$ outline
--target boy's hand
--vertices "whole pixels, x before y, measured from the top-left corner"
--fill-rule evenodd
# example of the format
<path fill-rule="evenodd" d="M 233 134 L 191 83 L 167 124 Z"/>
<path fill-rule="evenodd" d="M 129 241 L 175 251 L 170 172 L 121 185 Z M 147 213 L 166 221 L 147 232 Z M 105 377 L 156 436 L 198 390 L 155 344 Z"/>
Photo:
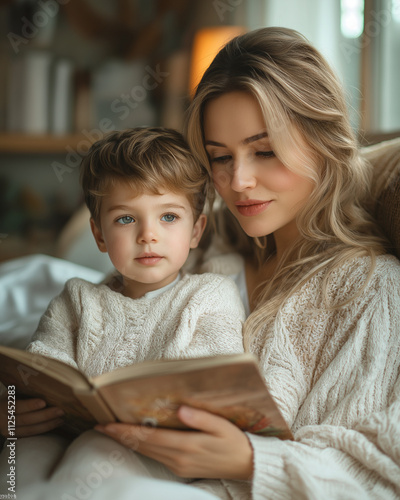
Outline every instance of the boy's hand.
<path fill-rule="evenodd" d="M 15 437 L 26 437 L 44 433 L 54 429 L 61 425 L 63 421 L 62 417 L 64 413 L 61 409 L 54 407 L 46 407 L 45 401 L 35 398 L 21 400 L 16 400 L 15 409 Z M 8 435 L 8 417 L 7 398 L 3 397 L 0 401 L 0 434 L 7 438 Z"/>

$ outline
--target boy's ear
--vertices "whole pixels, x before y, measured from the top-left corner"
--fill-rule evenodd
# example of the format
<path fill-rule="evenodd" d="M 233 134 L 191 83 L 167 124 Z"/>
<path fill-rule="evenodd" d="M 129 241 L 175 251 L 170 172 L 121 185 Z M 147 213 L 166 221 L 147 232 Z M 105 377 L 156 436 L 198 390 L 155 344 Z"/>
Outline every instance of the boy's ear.
<path fill-rule="evenodd" d="M 101 231 L 96 224 L 93 218 L 90 218 L 90 224 L 91 230 L 95 240 L 98 247 L 101 252 L 106 253 L 107 251 L 106 245 L 104 241 L 103 236 Z"/>
<path fill-rule="evenodd" d="M 200 214 L 200 215 L 194 225 L 192 234 L 192 238 L 190 244 L 190 248 L 197 248 L 201 238 L 206 226 L 207 220 L 207 216 L 204 214 Z"/>

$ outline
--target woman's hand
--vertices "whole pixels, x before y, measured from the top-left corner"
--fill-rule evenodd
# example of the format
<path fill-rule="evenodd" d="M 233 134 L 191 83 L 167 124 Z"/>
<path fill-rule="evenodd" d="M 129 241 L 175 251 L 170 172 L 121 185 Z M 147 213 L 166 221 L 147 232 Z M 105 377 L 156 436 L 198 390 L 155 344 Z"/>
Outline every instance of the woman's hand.
<path fill-rule="evenodd" d="M 61 409 L 54 407 L 46 407 L 45 401 L 35 398 L 21 400 L 16 400 L 15 409 L 15 436 L 20 437 L 26 437 L 44 433 L 52 430 L 63 424 L 62 415 L 64 414 Z M 8 421 L 7 398 L 0 399 L 0 434 L 7 438 L 8 435 Z"/>
<path fill-rule="evenodd" d="M 246 435 L 232 423 L 222 417 L 216 416 L 208 412 L 184 406 L 178 410 L 178 415 L 181 421 L 197 431 L 181 431 L 126 424 L 114 423 L 103 426 L 96 426 L 97 430 L 113 438 L 128 447 L 162 463 L 174 473 L 181 477 L 204 478 L 237 479 L 247 480 L 251 479 L 253 470 L 253 454 L 251 445 Z"/>

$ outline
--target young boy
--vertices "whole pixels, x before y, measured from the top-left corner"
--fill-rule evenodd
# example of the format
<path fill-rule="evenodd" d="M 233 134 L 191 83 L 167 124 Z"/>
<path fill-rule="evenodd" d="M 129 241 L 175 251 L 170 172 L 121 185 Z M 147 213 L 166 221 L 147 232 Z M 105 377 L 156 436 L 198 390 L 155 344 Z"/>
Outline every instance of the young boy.
<path fill-rule="evenodd" d="M 59 359 L 78 368 L 90 377 L 136 362 L 165 358 L 182 358 L 242 352 L 242 326 L 244 311 L 236 286 L 229 278 L 209 273 L 198 275 L 183 275 L 180 271 L 188 256 L 190 249 L 196 248 L 206 225 L 206 216 L 202 213 L 207 194 L 209 180 L 206 170 L 197 162 L 180 134 L 173 130 L 158 128 L 141 128 L 112 133 L 94 144 L 82 162 L 81 181 L 86 203 L 91 213 L 90 225 L 100 251 L 107 252 L 119 275 L 108 284 L 93 284 L 78 278 L 69 280 L 61 294 L 53 299 L 41 320 L 28 350 Z"/>
<path fill-rule="evenodd" d="M 59 359 L 79 369 L 90 377 L 137 362 L 165 358 L 183 358 L 242 352 L 242 324 L 245 315 L 237 287 L 230 278 L 210 273 L 195 275 L 180 273 L 191 249 L 196 248 L 206 225 L 206 216 L 202 213 L 207 194 L 209 180 L 206 170 L 197 162 L 180 134 L 172 130 L 157 128 L 142 128 L 113 133 L 93 145 L 82 163 L 81 180 L 86 202 L 91 214 L 90 225 L 100 251 L 107 253 L 119 274 L 108 284 L 95 284 L 76 278 L 69 280 L 61 294 L 52 299 L 27 350 Z M 58 436 L 46 434 L 18 440 L 18 470 L 22 471 L 18 478 L 18 488 L 30 488 L 33 481 L 45 481 L 54 466 L 63 456 L 68 443 Z M 37 412 L 24 413 L 25 424 L 33 430 L 38 422 Z M 95 432 L 81 437 L 103 443 L 104 437 Z M 7 469 L 6 453 L 0 455 L 0 473 Z M 133 472 L 135 456 L 129 453 L 129 466 Z M 139 471 L 145 466 L 140 462 L 137 466 Z M 25 436 L 37 433 L 25 431 Z M 165 467 L 156 465 L 163 473 Z"/>

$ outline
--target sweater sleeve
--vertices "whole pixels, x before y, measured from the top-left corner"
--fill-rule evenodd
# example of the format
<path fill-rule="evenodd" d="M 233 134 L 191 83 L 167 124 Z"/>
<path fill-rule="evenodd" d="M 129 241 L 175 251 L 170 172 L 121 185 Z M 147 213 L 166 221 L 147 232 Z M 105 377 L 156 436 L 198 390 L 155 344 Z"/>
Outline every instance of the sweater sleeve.
<path fill-rule="evenodd" d="M 181 353 L 182 357 L 205 356 L 237 353 L 244 352 L 242 330 L 245 315 L 244 308 L 236 285 L 230 277 L 214 276 L 212 280 L 201 295 L 198 300 L 193 300 L 191 306 L 183 314 L 187 313 L 192 316 L 192 320 L 187 322 L 188 328 L 192 329 L 191 342 Z M 202 275 L 203 280 L 207 275 Z"/>
<path fill-rule="evenodd" d="M 295 434 L 295 442 L 281 441 L 276 438 L 265 438 L 250 434 L 248 436 L 254 451 L 254 461 L 253 496 L 254 500 L 270 498 L 275 494 L 276 498 L 341 499 L 400 498 L 400 379 L 393 390 L 393 402 L 382 412 L 372 413 L 363 421 L 353 429 L 329 425 L 311 425 L 303 428 Z"/>
<path fill-rule="evenodd" d="M 285 441 L 248 434 L 254 453 L 253 499 L 278 498 L 343 499 L 400 498 L 400 294 L 399 285 L 400 267 L 394 267 L 385 279 L 372 282 L 365 301 L 359 300 L 352 316 L 342 313 L 332 313 L 331 321 L 326 323 L 323 338 L 331 340 L 324 343 L 310 379 L 306 381 L 307 390 L 302 389 L 303 398 L 293 421 L 294 441 Z M 334 344 L 335 336 L 341 340 Z M 336 349 L 332 356 L 333 345 Z"/>
<path fill-rule="evenodd" d="M 72 279 L 67 282 L 62 292 L 51 301 L 47 309 L 41 318 L 37 329 L 33 336 L 31 343 L 27 347 L 28 351 L 57 359 L 74 367 L 78 368 L 76 361 L 76 335 L 79 324 L 80 303 L 77 294 L 78 287 L 76 286 L 77 279 Z"/>

